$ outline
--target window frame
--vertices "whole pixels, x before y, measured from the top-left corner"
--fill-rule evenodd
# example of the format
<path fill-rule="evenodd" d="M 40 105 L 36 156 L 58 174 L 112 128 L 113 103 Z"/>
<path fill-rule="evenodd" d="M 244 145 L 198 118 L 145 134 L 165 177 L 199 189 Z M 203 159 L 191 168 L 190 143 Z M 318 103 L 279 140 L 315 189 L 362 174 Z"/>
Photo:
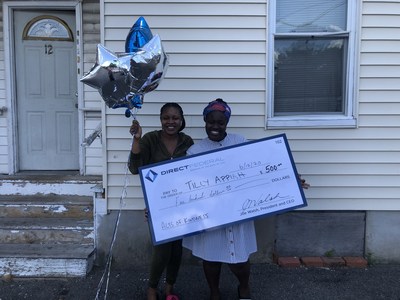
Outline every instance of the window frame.
<path fill-rule="evenodd" d="M 64 41 L 73 42 L 74 40 L 72 31 L 66 22 L 56 16 L 48 15 L 41 15 L 34 18 L 27 23 L 23 31 L 23 40 L 36 40 L 59 41 Z M 65 36 L 58 36 L 48 35 L 32 35 L 30 31 L 38 27 L 41 23 L 49 19 L 55 27 L 61 28 L 65 30 Z"/>
<path fill-rule="evenodd" d="M 347 76 L 345 91 L 345 108 L 343 114 L 315 114 L 309 115 L 305 114 L 285 116 L 274 116 L 274 47 L 276 27 L 276 2 L 280 0 L 270 0 L 267 8 L 269 17 L 267 35 L 268 33 L 267 42 L 267 84 L 266 129 L 307 127 L 314 128 L 353 128 L 357 127 L 357 110 L 358 88 L 358 68 L 359 50 L 358 36 L 360 24 L 359 5 L 359 0 L 348 0 L 347 23 L 348 41 L 346 74 Z M 279 34 L 279 36 L 297 36 L 306 35 L 303 33 L 295 34 Z M 319 36 L 332 36 L 332 33 L 319 33 Z"/>

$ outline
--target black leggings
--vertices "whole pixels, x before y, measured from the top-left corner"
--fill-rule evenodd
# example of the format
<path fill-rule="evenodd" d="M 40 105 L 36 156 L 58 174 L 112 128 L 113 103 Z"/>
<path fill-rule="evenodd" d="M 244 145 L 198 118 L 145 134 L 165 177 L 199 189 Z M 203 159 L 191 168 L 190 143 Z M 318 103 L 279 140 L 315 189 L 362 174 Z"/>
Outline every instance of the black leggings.
<path fill-rule="evenodd" d="M 182 240 L 177 240 L 175 241 L 169 242 L 155 246 L 153 248 L 151 264 L 150 273 L 149 283 L 149 287 L 153 288 L 157 288 L 162 274 L 166 268 L 166 282 L 171 285 L 174 285 L 176 281 L 181 262 L 182 254 Z"/>

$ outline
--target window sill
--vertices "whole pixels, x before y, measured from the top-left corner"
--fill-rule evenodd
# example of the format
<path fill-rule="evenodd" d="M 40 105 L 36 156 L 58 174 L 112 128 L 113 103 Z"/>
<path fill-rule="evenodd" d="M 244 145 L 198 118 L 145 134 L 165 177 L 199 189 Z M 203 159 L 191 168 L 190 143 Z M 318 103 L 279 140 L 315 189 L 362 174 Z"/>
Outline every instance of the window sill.
<path fill-rule="evenodd" d="M 354 118 L 334 118 L 330 117 L 328 118 L 324 118 L 320 116 L 316 117 L 309 116 L 305 116 L 302 118 L 295 118 L 297 119 L 286 117 L 275 117 L 267 120 L 267 129 L 292 128 L 357 128 L 357 120 Z"/>

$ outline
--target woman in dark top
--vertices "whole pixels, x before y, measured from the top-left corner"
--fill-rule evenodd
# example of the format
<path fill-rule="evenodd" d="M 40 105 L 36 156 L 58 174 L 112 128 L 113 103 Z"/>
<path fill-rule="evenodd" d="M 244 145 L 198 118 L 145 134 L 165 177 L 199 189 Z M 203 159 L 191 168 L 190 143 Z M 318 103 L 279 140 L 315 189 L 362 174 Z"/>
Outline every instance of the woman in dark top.
<path fill-rule="evenodd" d="M 186 155 L 186 151 L 193 143 L 192 138 L 181 131 L 185 128 L 185 121 L 182 108 L 176 103 L 167 103 L 162 106 L 160 113 L 161 130 L 149 132 L 142 136 L 142 129 L 138 121 L 134 120 L 130 128 L 130 133 L 134 136 L 128 166 L 132 174 L 138 174 L 138 168 L 145 165 L 181 157 Z M 147 292 L 147 300 L 157 299 L 157 287 L 164 269 L 166 269 L 166 288 L 165 292 L 167 297 L 173 294 L 173 286 L 176 280 L 181 261 L 182 253 L 182 240 L 178 240 L 154 246 L 152 255 L 149 282 L 149 286 Z"/>

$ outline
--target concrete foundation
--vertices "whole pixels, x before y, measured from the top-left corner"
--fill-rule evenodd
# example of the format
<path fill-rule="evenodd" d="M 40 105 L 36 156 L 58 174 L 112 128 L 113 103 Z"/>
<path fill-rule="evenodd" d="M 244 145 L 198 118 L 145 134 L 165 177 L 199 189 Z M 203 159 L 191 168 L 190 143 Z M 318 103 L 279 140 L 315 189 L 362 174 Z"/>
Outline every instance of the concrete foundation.
<path fill-rule="evenodd" d="M 96 256 L 96 265 L 103 265 L 107 260 L 109 254 L 113 236 L 116 230 L 116 237 L 112 247 L 112 257 L 113 255 L 112 265 L 117 268 L 129 268 L 138 265 L 148 264 L 149 262 L 152 246 L 148 225 L 145 219 L 143 211 L 121 211 L 118 223 L 117 222 L 119 211 L 112 211 L 108 214 L 96 216 L 96 247 L 97 251 Z"/>
<path fill-rule="evenodd" d="M 250 258 L 253 263 L 267 263 L 272 262 L 274 256 L 359 256 L 367 258 L 370 263 L 400 263 L 400 212 L 328 211 L 295 211 L 279 215 L 262 218 L 255 220 L 258 249 Z M 116 238 L 112 248 L 113 262 L 113 267 L 125 269 L 150 263 L 152 244 L 148 226 L 145 220 L 143 211 L 121 211 Z M 96 215 L 96 246 L 97 252 L 96 265 L 104 265 L 110 252 L 110 246 L 119 212 L 113 210 L 110 214 Z M 192 256 L 188 250 L 184 249 L 183 263 L 200 263 L 199 259 Z"/>
<path fill-rule="evenodd" d="M 364 256 L 365 230 L 365 212 L 360 212 L 304 211 L 296 211 L 290 212 L 277 216 L 276 229 L 276 239 L 275 250 L 277 256 Z"/>
<path fill-rule="evenodd" d="M 130 268 L 140 265 L 148 265 L 150 262 L 152 247 L 151 239 L 147 222 L 145 220 L 143 211 L 121 211 L 116 237 L 112 249 L 113 260 L 112 261 L 112 266 L 118 268 Z M 110 246 L 112 242 L 113 233 L 116 227 L 119 211 L 113 211 L 108 214 L 96 216 L 96 247 L 97 251 L 96 258 L 96 265 L 104 265 L 110 252 Z M 251 262 L 271 262 L 272 258 L 274 239 L 274 217 L 266 217 L 255 221 L 258 243 L 258 252 L 251 256 Z M 199 263 L 199 259 L 191 255 L 190 251 L 184 249 L 183 259 L 183 263 Z"/>
<path fill-rule="evenodd" d="M 366 233 L 366 255 L 372 263 L 400 263 L 400 212 L 394 211 L 371 211 L 367 212 Z"/>

